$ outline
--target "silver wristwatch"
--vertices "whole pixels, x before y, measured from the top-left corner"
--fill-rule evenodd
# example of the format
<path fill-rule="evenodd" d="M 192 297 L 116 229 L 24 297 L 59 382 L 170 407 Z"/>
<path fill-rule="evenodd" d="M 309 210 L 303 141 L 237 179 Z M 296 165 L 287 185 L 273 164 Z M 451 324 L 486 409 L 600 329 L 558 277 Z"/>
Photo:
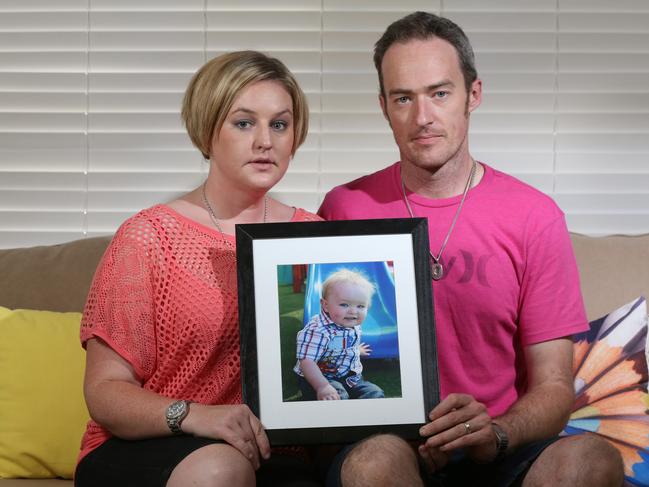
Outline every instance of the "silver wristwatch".
<path fill-rule="evenodd" d="M 182 421 L 185 419 L 189 412 L 189 405 L 192 401 L 180 400 L 169 405 L 166 410 L 165 415 L 168 427 L 173 434 L 179 434 L 183 433 L 181 426 Z"/>
<path fill-rule="evenodd" d="M 498 461 L 502 459 L 506 454 L 509 444 L 509 438 L 507 434 L 503 429 L 503 428 L 496 423 L 492 421 L 492 427 L 494 432 L 496 436 L 496 446 L 497 452 L 496 456 L 493 461 Z"/>

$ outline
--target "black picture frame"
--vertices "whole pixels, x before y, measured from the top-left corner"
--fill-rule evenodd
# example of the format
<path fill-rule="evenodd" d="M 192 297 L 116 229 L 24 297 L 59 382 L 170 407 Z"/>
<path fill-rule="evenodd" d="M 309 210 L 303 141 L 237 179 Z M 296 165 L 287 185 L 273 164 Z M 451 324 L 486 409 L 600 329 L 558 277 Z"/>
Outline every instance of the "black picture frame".
<path fill-rule="evenodd" d="M 375 433 L 394 433 L 406 439 L 419 439 L 418 429 L 427 422 L 427 414 L 440 400 L 427 222 L 424 218 L 244 224 L 236 226 L 236 239 L 242 388 L 244 401 L 261 421 L 273 446 L 354 442 Z M 401 397 L 337 401 L 290 401 L 277 390 L 283 376 L 291 375 L 282 364 L 281 326 L 279 296 L 281 289 L 278 276 L 283 267 L 306 264 L 352 266 L 366 261 L 390 262 L 395 296 L 395 322 L 398 345 L 398 384 Z M 394 359 L 385 359 L 381 364 L 393 364 Z"/>

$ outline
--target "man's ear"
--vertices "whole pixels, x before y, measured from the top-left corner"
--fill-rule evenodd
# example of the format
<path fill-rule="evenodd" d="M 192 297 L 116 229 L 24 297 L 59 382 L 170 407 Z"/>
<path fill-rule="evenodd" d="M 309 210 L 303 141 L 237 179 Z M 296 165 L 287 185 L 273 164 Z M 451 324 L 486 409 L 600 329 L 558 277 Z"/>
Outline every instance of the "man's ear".
<path fill-rule="evenodd" d="M 327 302 L 324 298 L 320 298 L 320 303 L 321 309 L 325 311 L 328 315 Z"/>
<path fill-rule="evenodd" d="M 467 106 L 467 110 L 469 113 L 471 112 L 480 106 L 482 99 L 482 82 L 478 77 L 472 84 L 471 88 L 468 94 Z"/>
<path fill-rule="evenodd" d="M 381 92 L 378 96 L 381 109 L 382 113 L 383 113 L 384 117 L 390 125 L 391 126 L 390 120 L 387 111 L 387 103 L 385 98 Z"/>

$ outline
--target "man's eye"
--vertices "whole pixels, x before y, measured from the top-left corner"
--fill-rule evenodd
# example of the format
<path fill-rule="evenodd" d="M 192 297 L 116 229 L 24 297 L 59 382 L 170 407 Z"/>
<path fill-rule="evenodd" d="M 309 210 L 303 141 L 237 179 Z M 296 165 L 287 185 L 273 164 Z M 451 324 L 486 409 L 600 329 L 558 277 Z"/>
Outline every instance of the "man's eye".
<path fill-rule="evenodd" d="M 446 91 L 436 91 L 434 95 L 436 98 L 441 99 L 445 98 L 450 94 Z"/>
<path fill-rule="evenodd" d="M 408 102 L 409 101 L 409 97 L 407 96 L 401 96 L 396 99 L 396 102 L 399 104 L 404 104 Z"/>

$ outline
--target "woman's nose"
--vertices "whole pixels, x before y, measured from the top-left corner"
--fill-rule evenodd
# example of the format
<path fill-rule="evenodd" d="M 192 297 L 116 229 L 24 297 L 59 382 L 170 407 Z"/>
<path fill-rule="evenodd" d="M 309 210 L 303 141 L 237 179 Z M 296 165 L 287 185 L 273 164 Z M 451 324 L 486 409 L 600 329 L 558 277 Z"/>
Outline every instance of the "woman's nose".
<path fill-rule="evenodd" d="M 263 150 L 267 150 L 272 147 L 272 143 L 270 135 L 270 131 L 268 128 L 260 127 L 256 133 L 256 138 L 255 142 L 256 148 Z"/>

